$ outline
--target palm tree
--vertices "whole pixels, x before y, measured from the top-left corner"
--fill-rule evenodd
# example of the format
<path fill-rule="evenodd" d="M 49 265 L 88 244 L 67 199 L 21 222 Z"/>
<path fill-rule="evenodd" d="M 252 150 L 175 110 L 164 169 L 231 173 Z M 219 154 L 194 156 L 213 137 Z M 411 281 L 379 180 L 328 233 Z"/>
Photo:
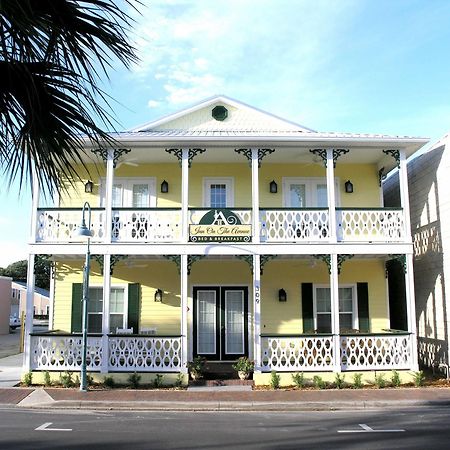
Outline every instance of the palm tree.
<path fill-rule="evenodd" d="M 83 152 L 82 144 L 87 138 L 99 146 L 113 145 L 113 139 L 97 122 L 106 127 L 112 127 L 114 121 L 109 103 L 110 98 L 99 88 L 100 76 L 108 76 L 108 72 L 115 57 L 127 68 L 138 59 L 134 48 L 126 36 L 134 20 L 113 0 L 85 0 L 81 2 L 74 0 L 0 0 L 0 161 L 3 173 L 10 183 L 18 177 L 22 187 L 24 181 L 32 181 L 32 171 L 36 170 L 41 185 L 52 194 L 58 188 L 60 176 L 68 179 L 79 178 L 74 167 L 82 161 Z M 122 6 L 136 9 L 137 0 L 121 0 Z"/>

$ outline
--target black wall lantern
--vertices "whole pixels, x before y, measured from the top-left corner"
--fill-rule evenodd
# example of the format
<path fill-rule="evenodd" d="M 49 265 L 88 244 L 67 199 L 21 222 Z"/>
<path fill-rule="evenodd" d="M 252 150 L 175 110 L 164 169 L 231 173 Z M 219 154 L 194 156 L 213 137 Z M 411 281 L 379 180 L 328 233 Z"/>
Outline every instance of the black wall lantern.
<path fill-rule="evenodd" d="M 286 302 L 287 300 L 287 294 L 285 290 L 283 289 L 279 289 L 278 294 L 278 298 L 279 302 Z"/>
<path fill-rule="evenodd" d="M 277 193 L 277 184 L 273 179 L 270 183 L 269 187 L 270 193 L 274 194 Z"/>
<path fill-rule="evenodd" d="M 348 179 L 345 183 L 345 192 L 348 193 L 353 193 L 353 185 L 351 181 L 349 180 Z"/>
<path fill-rule="evenodd" d="M 155 292 L 154 298 L 155 302 L 162 302 L 163 296 L 163 291 L 161 289 L 157 289 Z"/>
<path fill-rule="evenodd" d="M 169 191 L 169 186 L 167 181 L 165 179 L 161 184 L 161 193 L 168 193 Z"/>
<path fill-rule="evenodd" d="M 89 180 L 85 183 L 85 193 L 92 193 L 93 191 L 93 182 Z"/>

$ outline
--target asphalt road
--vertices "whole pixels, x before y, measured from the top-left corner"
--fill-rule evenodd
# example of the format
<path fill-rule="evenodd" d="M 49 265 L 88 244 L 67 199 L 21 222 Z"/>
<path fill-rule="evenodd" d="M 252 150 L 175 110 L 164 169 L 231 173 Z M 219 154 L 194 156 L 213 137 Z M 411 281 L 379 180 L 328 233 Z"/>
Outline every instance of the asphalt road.
<path fill-rule="evenodd" d="M 281 413 L 277 412 L 246 413 L 236 412 L 185 413 L 177 412 L 70 411 L 66 410 L 50 411 L 23 410 L 12 408 L 0 410 L 0 449 L 62 449 L 66 450 L 79 449 L 181 449 L 185 450 L 196 449 L 366 449 L 448 449 L 450 436 L 450 411 L 446 408 L 429 407 L 399 410 L 346 411 Z"/>

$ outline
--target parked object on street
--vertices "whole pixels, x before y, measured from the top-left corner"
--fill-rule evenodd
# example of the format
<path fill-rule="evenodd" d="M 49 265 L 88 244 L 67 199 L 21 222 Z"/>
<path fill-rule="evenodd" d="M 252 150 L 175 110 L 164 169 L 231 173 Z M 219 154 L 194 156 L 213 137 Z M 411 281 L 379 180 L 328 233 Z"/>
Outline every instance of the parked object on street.
<path fill-rule="evenodd" d="M 9 323 L 9 325 L 11 330 L 15 330 L 15 329 L 20 327 L 21 326 L 21 322 L 20 318 L 14 316 L 10 316 Z"/>

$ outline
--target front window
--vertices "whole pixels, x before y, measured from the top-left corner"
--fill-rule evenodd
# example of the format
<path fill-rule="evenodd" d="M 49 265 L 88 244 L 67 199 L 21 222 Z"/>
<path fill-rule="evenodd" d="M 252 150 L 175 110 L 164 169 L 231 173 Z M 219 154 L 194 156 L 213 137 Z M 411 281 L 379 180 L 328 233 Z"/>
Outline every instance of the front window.
<path fill-rule="evenodd" d="M 233 178 L 204 178 L 203 207 L 220 208 L 229 208 L 234 206 L 233 193 Z"/>
<path fill-rule="evenodd" d="M 343 287 L 339 287 L 339 314 L 340 332 L 357 328 L 357 310 L 355 291 L 355 286 L 345 286 Z M 331 333 L 331 301 L 330 288 L 322 286 L 323 287 L 316 286 L 314 293 L 315 329 L 321 333 Z"/>
<path fill-rule="evenodd" d="M 89 290 L 88 313 L 88 333 L 102 333 L 103 309 L 103 287 L 90 287 Z M 110 295 L 110 332 L 115 333 L 117 328 L 126 328 L 127 317 L 126 316 L 125 288 L 112 287 Z"/>

